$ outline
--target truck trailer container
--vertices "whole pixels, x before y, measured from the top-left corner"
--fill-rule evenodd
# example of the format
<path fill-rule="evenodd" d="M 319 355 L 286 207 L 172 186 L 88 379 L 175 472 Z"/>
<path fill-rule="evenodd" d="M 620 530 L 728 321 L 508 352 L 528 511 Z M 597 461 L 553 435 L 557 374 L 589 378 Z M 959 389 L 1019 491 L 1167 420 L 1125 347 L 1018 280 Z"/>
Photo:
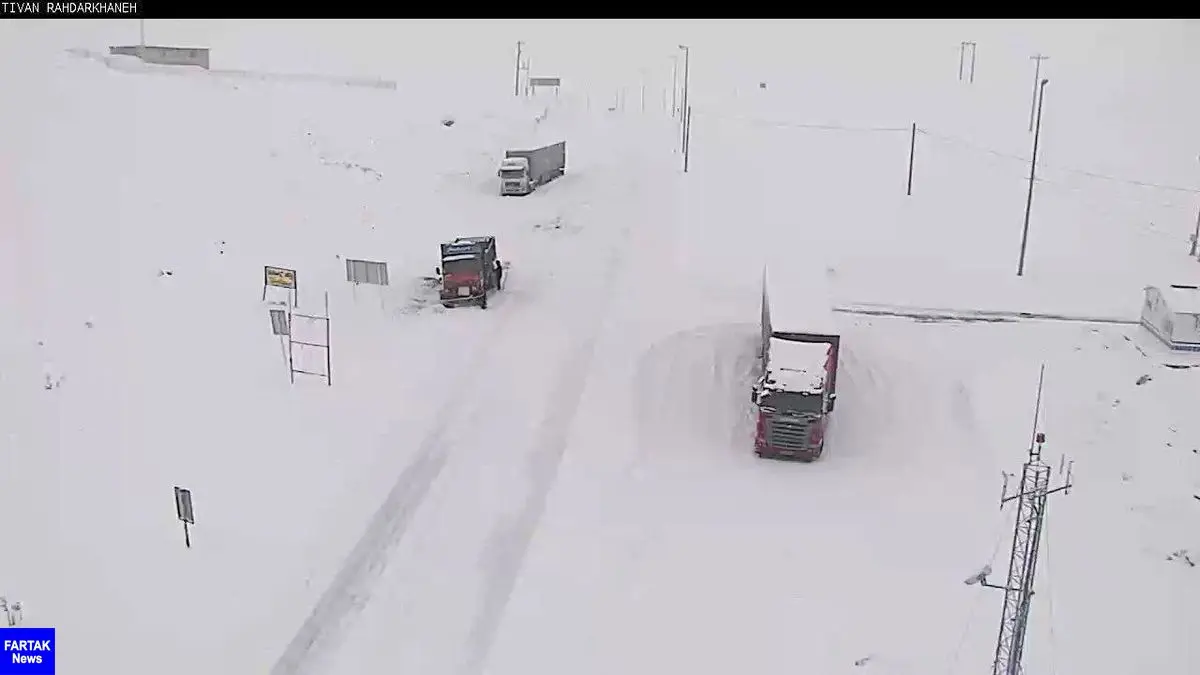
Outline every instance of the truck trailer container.
<path fill-rule="evenodd" d="M 529 150 L 507 150 L 498 171 L 501 195 L 527 195 L 540 186 L 564 174 L 566 159 L 566 145 L 564 141 Z"/>

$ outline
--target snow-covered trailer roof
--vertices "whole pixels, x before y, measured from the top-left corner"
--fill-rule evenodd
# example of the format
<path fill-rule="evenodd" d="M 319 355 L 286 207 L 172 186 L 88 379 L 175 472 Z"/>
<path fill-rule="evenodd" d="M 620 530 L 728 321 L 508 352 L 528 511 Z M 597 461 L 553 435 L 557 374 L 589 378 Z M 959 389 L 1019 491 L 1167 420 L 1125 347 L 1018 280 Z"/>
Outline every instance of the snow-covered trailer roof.
<path fill-rule="evenodd" d="M 803 260 L 790 261 L 785 258 L 769 262 L 764 266 L 763 277 L 764 299 L 768 304 L 772 333 L 811 333 L 833 335 L 839 334 L 834 318 L 832 299 L 823 268 Z"/>
<path fill-rule="evenodd" d="M 1192 314 L 1200 314 L 1200 287 L 1188 284 L 1174 284 L 1166 286 L 1159 287 L 1170 311 L 1177 313 Z"/>
<path fill-rule="evenodd" d="M 770 341 L 770 363 L 764 388 L 794 392 L 819 392 L 824 388 L 828 358 L 832 345 L 825 343 L 797 342 L 773 337 Z"/>

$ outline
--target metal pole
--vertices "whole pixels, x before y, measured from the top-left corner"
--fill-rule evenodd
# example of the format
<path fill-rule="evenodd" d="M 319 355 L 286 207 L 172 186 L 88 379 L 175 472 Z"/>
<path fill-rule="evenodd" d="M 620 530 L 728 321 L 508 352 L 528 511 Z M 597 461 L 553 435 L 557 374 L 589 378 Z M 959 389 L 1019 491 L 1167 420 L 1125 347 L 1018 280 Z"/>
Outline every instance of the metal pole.
<path fill-rule="evenodd" d="M 683 82 L 683 86 L 682 105 L 685 110 L 690 110 L 690 48 L 684 47 L 685 57 L 685 64 Z"/>
<path fill-rule="evenodd" d="M 520 80 L 521 60 L 523 44 L 523 41 L 518 41 L 517 46 L 516 61 L 514 79 L 514 96 L 520 96 Z"/>
<path fill-rule="evenodd" d="M 1040 133 L 1040 125 L 1044 100 L 1044 88 L 1049 79 L 1042 79 L 1039 84 L 1039 93 L 1037 107 L 1034 142 L 1031 160 L 1031 167 L 1022 235 L 1017 275 L 1023 276 L 1029 228 L 1030 215 L 1035 177 L 1037 155 Z"/>
<path fill-rule="evenodd" d="M 690 48 L 686 45 L 679 45 L 679 47 L 684 53 L 684 68 L 682 98 L 682 109 L 685 119 L 690 106 L 689 96 L 690 80 Z M 683 143 L 686 133 L 686 118 L 683 130 L 684 136 L 681 137 L 681 147 Z"/>
<path fill-rule="evenodd" d="M 1040 80 L 1040 65 L 1042 61 L 1050 57 L 1044 56 L 1040 54 L 1029 57 L 1035 61 L 1035 77 L 1033 83 L 1033 90 L 1031 96 L 1031 106 L 1029 122 L 1029 132 L 1033 133 L 1035 120 L 1035 112 L 1038 90 L 1038 84 Z"/>
<path fill-rule="evenodd" d="M 645 110 L 646 76 L 646 72 L 644 68 L 639 69 L 640 77 L 640 104 L 641 112 L 644 114 Z"/>
<path fill-rule="evenodd" d="M 1200 238 L 1200 209 L 1198 209 L 1196 226 L 1191 245 L 1190 255 L 1194 257 L 1197 255 L 1197 243 Z"/>
<path fill-rule="evenodd" d="M 145 40 L 144 19 L 139 20 L 140 44 L 144 49 L 146 43 Z"/>
<path fill-rule="evenodd" d="M 958 73 L 958 78 L 961 82 L 963 78 L 963 70 L 965 58 L 965 51 L 967 43 L 963 40 L 960 44 L 960 57 Z"/>
<path fill-rule="evenodd" d="M 685 131 L 683 147 L 684 157 L 684 165 L 683 169 L 684 173 L 687 173 L 689 169 L 690 132 L 690 126 L 692 115 L 692 110 L 690 106 L 686 108 L 684 127 Z"/>
<path fill-rule="evenodd" d="M 914 121 L 911 128 L 910 155 L 908 167 L 907 186 L 907 195 L 911 196 L 912 192 L 913 174 L 915 150 L 915 137 L 917 129 L 916 123 Z"/>
<path fill-rule="evenodd" d="M 672 55 L 672 87 L 671 110 L 672 118 L 677 114 L 677 103 L 678 81 L 677 75 L 678 67 L 678 55 Z"/>
<path fill-rule="evenodd" d="M 976 58 L 977 44 L 974 42 L 970 42 L 971 50 L 970 75 L 969 82 L 973 83 L 974 79 Z"/>

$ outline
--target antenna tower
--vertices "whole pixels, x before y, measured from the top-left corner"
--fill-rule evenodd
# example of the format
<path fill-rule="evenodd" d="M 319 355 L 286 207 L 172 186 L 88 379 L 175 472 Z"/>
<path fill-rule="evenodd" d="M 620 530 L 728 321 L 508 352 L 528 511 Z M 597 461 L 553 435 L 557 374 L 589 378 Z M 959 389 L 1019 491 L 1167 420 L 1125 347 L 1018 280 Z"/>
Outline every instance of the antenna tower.
<path fill-rule="evenodd" d="M 1018 503 L 1007 581 L 1004 586 L 988 583 L 985 572 L 968 581 L 1004 591 L 1004 602 L 993 665 L 993 675 L 1021 675 L 1026 629 L 1033 592 L 1035 572 L 1048 496 L 1058 492 L 1068 493 L 1072 485 L 1073 461 L 1068 461 L 1064 455 L 1059 461 L 1058 474 L 1065 479 L 1058 487 L 1050 488 L 1052 467 L 1043 460 L 1042 453 L 1046 435 L 1038 430 L 1045 367 L 1043 363 L 1039 377 L 1031 440 L 1019 487 L 1015 493 L 1009 494 L 1008 485 L 1010 474 L 1005 473 L 1000 507 L 1016 499 Z"/>

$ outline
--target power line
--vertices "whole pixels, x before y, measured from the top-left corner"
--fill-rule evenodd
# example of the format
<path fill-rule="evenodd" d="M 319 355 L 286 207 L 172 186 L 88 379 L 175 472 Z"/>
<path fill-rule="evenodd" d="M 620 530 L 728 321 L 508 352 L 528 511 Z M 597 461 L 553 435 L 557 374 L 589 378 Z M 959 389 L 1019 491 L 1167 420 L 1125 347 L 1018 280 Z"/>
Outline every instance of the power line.
<path fill-rule="evenodd" d="M 1047 537 L 1046 544 L 1046 589 L 1047 599 L 1049 640 L 1050 666 L 1050 675 L 1054 675 L 1057 671 L 1057 649 L 1055 631 L 1054 591 L 1052 586 L 1053 572 L 1051 550 L 1051 537 Z"/>
<path fill-rule="evenodd" d="M 974 625 L 982 600 L 985 595 L 981 589 L 972 600 L 962 632 L 952 653 L 946 675 L 957 675 L 959 663 L 962 651 Z M 994 541 L 993 549 L 987 560 L 987 564 L 989 568 L 994 565 L 1005 538 L 1004 530 L 1007 525 L 1007 520 L 1002 517 L 997 519 L 997 524 L 994 529 L 995 533 L 993 537 Z"/>
<path fill-rule="evenodd" d="M 911 127 L 871 126 L 857 126 L 832 123 L 816 123 L 765 119 L 743 115 L 734 115 L 697 111 L 706 118 L 722 119 L 741 122 L 760 127 L 842 132 L 887 133 L 909 132 Z M 1039 160 L 1039 170 L 1054 173 L 1065 173 L 1103 181 L 1122 184 L 1140 188 L 1191 195 L 1200 194 L 1200 188 L 1191 188 L 1117 176 Z M 1015 162 L 1030 163 L 1029 156 L 989 148 L 958 136 L 938 132 L 918 126 L 917 133 L 930 139 L 948 145 L 959 146 L 977 153 Z M 1082 190 L 1082 187 L 1070 187 L 1060 181 L 1049 180 L 1035 176 L 1035 184 L 1059 185 L 1072 190 Z M 1159 204 L 1170 208 L 1192 208 L 1172 202 L 1166 202 Z M 1123 198 L 1124 201 L 1151 204 L 1155 203 L 1136 198 Z M 1021 180 L 1028 180 L 1027 176 Z"/>
<path fill-rule="evenodd" d="M 1088 170 L 1064 166 L 1051 163 L 1040 162 L 1040 167 L 1084 176 L 1095 179 L 1126 184 L 1144 188 L 1178 192 L 1190 194 L 1200 194 L 1200 189 L 1169 185 L 1115 176 Z M 1030 162 L 1030 157 L 1017 154 L 1003 152 L 981 146 L 960 137 L 937 133 L 924 128 L 918 128 L 918 133 L 945 143 L 960 145 L 979 152 L 1010 160 L 1026 163 Z"/>

